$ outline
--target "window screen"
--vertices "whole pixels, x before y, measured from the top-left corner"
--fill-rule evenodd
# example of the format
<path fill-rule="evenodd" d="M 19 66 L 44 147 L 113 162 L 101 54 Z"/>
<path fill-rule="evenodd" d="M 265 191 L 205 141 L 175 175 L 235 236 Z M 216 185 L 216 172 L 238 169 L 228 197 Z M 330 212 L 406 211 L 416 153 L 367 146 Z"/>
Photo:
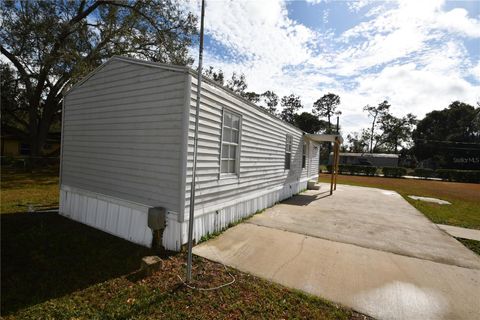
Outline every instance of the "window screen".
<path fill-rule="evenodd" d="M 303 144 L 302 157 L 302 168 L 305 168 L 306 166 L 307 150 L 307 143 L 304 142 Z"/>
<path fill-rule="evenodd" d="M 223 123 L 222 140 L 221 153 L 221 173 L 237 173 L 237 164 L 239 143 L 240 127 L 240 117 L 228 111 L 224 110 Z"/>
<path fill-rule="evenodd" d="M 291 163 L 292 142 L 293 139 L 291 135 L 287 135 L 286 138 L 285 158 L 285 170 L 290 169 Z"/>

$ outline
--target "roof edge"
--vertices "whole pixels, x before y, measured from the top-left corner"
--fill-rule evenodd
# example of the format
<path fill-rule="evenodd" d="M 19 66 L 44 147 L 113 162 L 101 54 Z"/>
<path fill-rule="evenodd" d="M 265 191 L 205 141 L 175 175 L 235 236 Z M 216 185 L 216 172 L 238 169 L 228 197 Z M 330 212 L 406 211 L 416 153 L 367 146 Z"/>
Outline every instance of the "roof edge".
<path fill-rule="evenodd" d="M 292 128 L 304 134 L 308 134 L 296 126 L 283 120 L 272 114 L 263 108 L 259 106 L 247 99 L 232 91 L 226 87 L 221 85 L 214 81 L 208 78 L 202 76 L 202 82 L 205 82 L 217 88 L 222 90 L 229 95 L 240 100 L 242 102 L 250 106 L 255 108 L 275 120 L 279 121 Z M 191 68 L 187 67 L 189 70 L 189 72 L 193 77 L 198 78 L 197 72 Z"/>
<path fill-rule="evenodd" d="M 339 134 L 313 134 L 307 133 L 306 136 L 309 139 L 318 142 L 336 142 L 338 138 L 340 144 L 342 144 L 344 140 L 343 141 L 343 137 Z"/>
<path fill-rule="evenodd" d="M 190 68 L 184 66 L 180 66 L 168 64 L 147 61 L 134 58 L 121 56 L 117 55 L 114 55 L 90 72 L 79 81 L 76 83 L 69 89 L 64 93 L 64 98 L 69 94 L 75 89 L 79 87 L 110 63 L 114 61 L 121 61 L 134 64 L 143 65 L 149 67 L 154 67 L 177 72 L 182 72 L 184 73 L 189 72 Z"/>
<path fill-rule="evenodd" d="M 188 73 L 198 79 L 198 73 L 190 67 L 149 61 L 140 59 L 116 55 L 114 55 L 92 71 L 66 91 L 64 98 L 74 90 L 80 86 L 107 65 L 113 61 L 120 61 L 151 67 L 178 72 Z M 211 85 L 223 91 L 229 95 L 252 107 L 253 107 L 275 120 L 280 122 L 304 134 L 308 134 L 306 132 L 268 112 L 268 111 L 252 102 L 227 88 L 208 78 L 202 76 L 202 81 Z"/>

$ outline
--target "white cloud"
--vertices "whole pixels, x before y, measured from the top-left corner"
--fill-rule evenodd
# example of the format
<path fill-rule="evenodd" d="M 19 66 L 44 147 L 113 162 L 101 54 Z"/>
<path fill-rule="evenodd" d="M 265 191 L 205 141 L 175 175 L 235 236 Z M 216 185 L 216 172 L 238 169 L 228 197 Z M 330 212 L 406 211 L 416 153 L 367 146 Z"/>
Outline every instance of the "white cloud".
<path fill-rule="evenodd" d="M 476 88 L 471 84 L 455 74 L 444 74 L 440 72 L 430 71 L 417 67 L 414 63 L 409 63 L 404 65 L 390 66 L 385 68 L 378 74 L 363 77 L 360 81 L 360 85 L 355 92 L 360 95 L 374 97 L 378 101 L 386 99 L 392 103 L 392 111 L 398 115 L 402 115 L 408 112 L 412 112 L 417 115 L 422 116 L 433 109 L 445 107 L 451 102 L 460 98 L 460 97 L 468 101 L 474 101 L 479 98 L 478 93 L 478 87 Z"/>
<path fill-rule="evenodd" d="M 342 121 L 346 132 L 360 129 L 368 123 L 367 116 L 361 112 L 365 104 L 375 104 L 387 99 L 391 102 L 393 110 L 398 116 L 412 112 L 420 117 L 435 108 L 445 108 L 452 100 L 461 100 L 473 104 L 480 99 L 480 61 L 472 61 L 462 39 L 480 39 L 480 19 L 470 17 L 465 9 L 458 8 L 446 11 L 444 0 L 422 1 L 406 0 L 379 2 L 366 0 L 349 3 L 347 7 L 353 12 L 367 11 L 362 22 L 335 38 L 331 30 L 321 33 L 289 18 L 286 4 L 280 0 L 266 1 L 208 1 L 206 17 L 206 33 L 228 50 L 226 55 L 207 50 L 204 64 L 223 69 L 228 77 L 233 71 L 245 73 L 250 90 L 261 92 L 270 89 L 282 96 L 293 92 L 301 96 L 306 110 L 310 111 L 313 102 L 327 92 L 335 92 L 341 96 Z M 467 80 L 468 76 L 477 80 L 476 84 Z M 330 1 L 312 0 L 311 4 Z M 323 13 L 317 18 L 321 21 L 324 17 Z M 194 4 L 198 11 L 198 4 Z"/>
<path fill-rule="evenodd" d="M 437 23 L 439 27 L 444 29 L 447 31 L 454 32 L 467 37 L 477 38 L 480 37 L 480 23 L 478 19 L 469 18 L 468 13 L 465 9 L 461 8 L 456 8 L 448 12 L 440 14 L 437 19 Z"/>
<path fill-rule="evenodd" d="M 480 61 L 477 61 L 477 64 L 473 67 L 471 71 L 471 75 L 475 78 L 476 78 L 477 81 L 480 82 Z"/>

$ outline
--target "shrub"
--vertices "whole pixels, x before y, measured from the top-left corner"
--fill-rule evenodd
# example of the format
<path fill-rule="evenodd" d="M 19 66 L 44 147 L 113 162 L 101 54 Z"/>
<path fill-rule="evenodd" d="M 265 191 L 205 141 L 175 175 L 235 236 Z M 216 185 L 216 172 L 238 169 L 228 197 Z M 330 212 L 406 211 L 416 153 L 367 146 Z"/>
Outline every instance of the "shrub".
<path fill-rule="evenodd" d="M 363 173 L 369 176 L 374 176 L 376 174 L 377 168 L 378 167 L 372 166 L 363 166 L 362 171 L 363 169 Z"/>
<path fill-rule="evenodd" d="M 425 168 L 416 168 L 414 171 L 414 175 L 418 177 L 427 178 L 432 177 L 434 173 L 434 171 L 433 169 Z"/>
<path fill-rule="evenodd" d="M 384 167 L 383 166 L 382 171 L 385 177 L 393 177 L 398 178 L 403 176 L 406 175 L 407 171 L 407 169 L 406 168 L 398 167 Z"/>
<path fill-rule="evenodd" d="M 372 166 L 352 165 L 339 165 L 339 169 L 338 170 L 340 174 L 348 174 L 355 175 L 359 174 L 370 175 L 368 176 L 373 175 L 376 173 L 377 167 Z"/>
<path fill-rule="evenodd" d="M 438 169 L 435 171 L 438 176 L 444 180 L 462 182 L 467 182 L 480 183 L 480 170 L 465 170 L 445 169 Z"/>

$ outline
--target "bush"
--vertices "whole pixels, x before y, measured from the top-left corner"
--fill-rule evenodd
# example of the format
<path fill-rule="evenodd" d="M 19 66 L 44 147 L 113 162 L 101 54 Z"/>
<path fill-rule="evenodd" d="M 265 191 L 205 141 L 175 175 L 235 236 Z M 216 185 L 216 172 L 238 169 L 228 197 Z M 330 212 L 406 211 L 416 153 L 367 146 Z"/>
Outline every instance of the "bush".
<path fill-rule="evenodd" d="M 391 177 L 398 178 L 403 176 L 406 175 L 407 171 L 407 169 L 406 168 L 398 167 L 384 167 L 383 166 L 382 171 L 385 177 Z"/>
<path fill-rule="evenodd" d="M 377 167 L 373 166 L 353 165 L 339 165 L 338 168 L 338 173 L 341 174 L 361 175 L 374 176 L 377 170 Z M 332 165 L 326 165 L 328 173 L 332 173 Z"/>
<path fill-rule="evenodd" d="M 433 169 L 425 168 L 416 168 L 414 171 L 414 175 L 418 177 L 427 178 L 431 177 L 434 175 L 434 171 Z"/>
<path fill-rule="evenodd" d="M 351 169 L 352 170 L 352 174 L 361 174 L 369 176 L 371 176 L 375 175 L 377 168 L 374 166 L 355 165 L 353 165 Z"/>
<path fill-rule="evenodd" d="M 435 171 L 438 176 L 444 180 L 462 182 L 467 182 L 480 183 L 480 170 L 465 170 L 445 169 L 438 169 Z"/>

